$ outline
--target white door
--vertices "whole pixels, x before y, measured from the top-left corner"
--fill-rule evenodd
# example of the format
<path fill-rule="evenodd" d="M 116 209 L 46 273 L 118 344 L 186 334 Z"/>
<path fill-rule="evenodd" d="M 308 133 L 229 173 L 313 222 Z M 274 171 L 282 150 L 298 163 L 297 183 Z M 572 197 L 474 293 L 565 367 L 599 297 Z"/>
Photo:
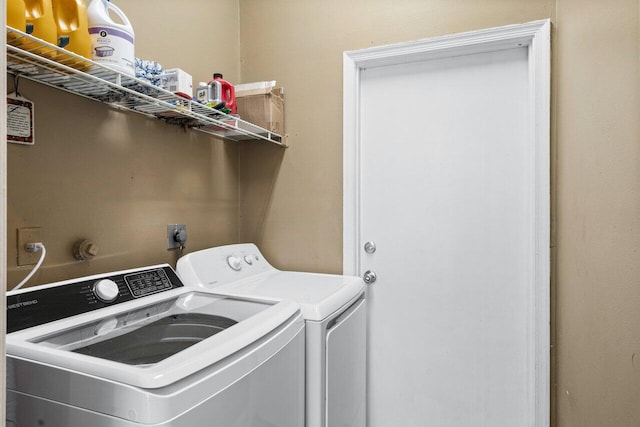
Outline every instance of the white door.
<path fill-rule="evenodd" d="M 362 275 L 373 271 L 378 279 L 368 287 L 368 426 L 506 427 L 547 425 L 548 416 L 537 400 L 549 397 L 548 390 L 540 390 L 538 365 L 550 348 L 540 339 L 537 321 L 546 319 L 548 336 L 548 296 L 541 309 L 537 287 L 548 287 L 548 202 L 540 217 L 540 200 L 548 196 L 548 138 L 546 144 L 547 161 L 539 164 L 540 151 L 535 136 L 537 106 L 532 89 L 531 45 L 518 42 L 498 48 L 441 54 L 376 66 L 365 65 L 358 71 L 357 92 L 356 162 L 345 157 L 345 177 L 355 177 L 356 192 L 345 189 L 345 205 L 356 205 L 352 218 L 345 217 L 345 232 L 357 236 L 345 249 L 345 272 Z M 375 251 L 365 251 L 366 241 L 375 243 Z M 540 245 L 547 248 L 540 259 Z"/>

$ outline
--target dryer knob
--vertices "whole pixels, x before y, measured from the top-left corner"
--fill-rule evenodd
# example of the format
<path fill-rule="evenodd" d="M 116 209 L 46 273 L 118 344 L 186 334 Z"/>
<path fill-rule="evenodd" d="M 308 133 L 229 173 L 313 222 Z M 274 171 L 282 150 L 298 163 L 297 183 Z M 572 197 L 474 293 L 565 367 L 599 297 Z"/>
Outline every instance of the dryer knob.
<path fill-rule="evenodd" d="M 228 265 L 234 270 L 236 271 L 240 271 L 242 267 L 241 262 L 241 258 L 233 256 L 228 256 L 227 261 Z"/>
<path fill-rule="evenodd" d="M 98 281 L 94 284 L 93 291 L 96 296 L 101 300 L 105 302 L 110 302 L 114 301 L 117 297 L 119 292 L 117 284 L 113 280 L 107 279 L 103 279 Z"/>

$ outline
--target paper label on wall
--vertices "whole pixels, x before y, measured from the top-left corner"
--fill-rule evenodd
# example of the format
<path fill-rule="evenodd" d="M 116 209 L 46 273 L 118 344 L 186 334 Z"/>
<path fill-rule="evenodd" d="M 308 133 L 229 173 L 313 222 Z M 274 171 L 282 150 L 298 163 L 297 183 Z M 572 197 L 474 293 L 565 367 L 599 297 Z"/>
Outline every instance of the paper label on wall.
<path fill-rule="evenodd" d="M 12 93 L 7 96 L 7 142 L 30 145 L 34 145 L 35 141 L 34 136 L 34 103 L 19 95 Z"/>

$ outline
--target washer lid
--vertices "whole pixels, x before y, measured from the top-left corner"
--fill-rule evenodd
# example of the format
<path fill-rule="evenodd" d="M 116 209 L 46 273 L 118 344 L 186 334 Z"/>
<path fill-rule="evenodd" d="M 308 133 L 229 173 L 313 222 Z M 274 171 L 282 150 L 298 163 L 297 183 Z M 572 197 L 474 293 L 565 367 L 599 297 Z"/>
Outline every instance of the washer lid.
<path fill-rule="evenodd" d="M 215 292 L 229 295 L 249 297 L 250 296 L 268 298 L 279 300 L 292 300 L 300 305 L 303 316 L 306 320 L 321 321 L 332 315 L 342 307 L 359 297 L 364 290 L 365 284 L 359 277 L 325 274 L 281 271 L 273 269 L 238 281 L 224 284 L 215 287 Z"/>
<path fill-rule="evenodd" d="M 154 389 L 169 385 L 235 354 L 276 330 L 299 312 L 294 302 L 249 301 L 181 288 L 147 298 L 144 304 L 134 301 L 26 329 L 8 334 L 6 338 L 6 355 L 35 361 L 143 388 Z"/>

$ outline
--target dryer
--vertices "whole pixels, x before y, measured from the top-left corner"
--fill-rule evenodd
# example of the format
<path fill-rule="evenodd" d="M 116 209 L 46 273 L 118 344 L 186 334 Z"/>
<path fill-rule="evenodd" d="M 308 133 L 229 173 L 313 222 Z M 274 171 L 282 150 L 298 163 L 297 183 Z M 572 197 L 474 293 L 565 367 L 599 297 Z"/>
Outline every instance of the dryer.
<path fill-rule="evenodd" d="M 7 293 L 7 426 L 88 427 L 181 427 L 208 426 L 231 427 L 281 426 L 300 427 L 304 425 L 304 322 L 298 306 L 293 302 L 223 296 L 184 286 L 169 264 L 92 276 Z"/>
<path fill-rule="evenodd" d="M 357 277 L 312 273 L 281 271 L 270 265 L 254 244 L 246 243 L 211 248 L 187 254 L 178 260 L 176 271 L 186 285 L 232 296 L 270 298 L 274 300 L 292 300 L 300 305 L 305 319 L 306 337 L 306 389 L 306 427 L 333 427 L 337 426 L 364 427 L 366 423 L 366 309 L 364 295 L 365 283 Z"/>

